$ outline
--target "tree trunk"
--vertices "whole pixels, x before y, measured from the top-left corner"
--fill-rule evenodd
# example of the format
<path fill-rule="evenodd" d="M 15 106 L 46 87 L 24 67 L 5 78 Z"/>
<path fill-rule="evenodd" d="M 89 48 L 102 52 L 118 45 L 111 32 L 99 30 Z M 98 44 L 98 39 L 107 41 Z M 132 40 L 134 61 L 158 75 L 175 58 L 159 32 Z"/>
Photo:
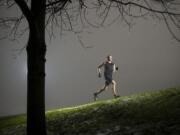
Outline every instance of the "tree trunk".
<path fill-rule="evenodd" d="M 28 69 L 27 88 L 27 131 L 27 135 L 33 135 L 37 134 L 40 135 L 44 135 L 46 134 L 45 117 L 45 49 L 45 43 L 40 43 L 38 39 L 37 39 L 35 35 L 31 36 L 30 37 L 29 42 L 27 48 Z"/>
<path fill-rule="evenodd" d="M 31 2 L 31 6 L 32 20 L 28 21 L 29 25 L 29 39 L 27 48 L 27 64 L 28 68 L 27 85 L 27 135 L 46 135 L 46 130 L 45 109 L 45 56 L 46 52 L 45 35 L 45 1 L 47 0 L 32 0 Z"/>

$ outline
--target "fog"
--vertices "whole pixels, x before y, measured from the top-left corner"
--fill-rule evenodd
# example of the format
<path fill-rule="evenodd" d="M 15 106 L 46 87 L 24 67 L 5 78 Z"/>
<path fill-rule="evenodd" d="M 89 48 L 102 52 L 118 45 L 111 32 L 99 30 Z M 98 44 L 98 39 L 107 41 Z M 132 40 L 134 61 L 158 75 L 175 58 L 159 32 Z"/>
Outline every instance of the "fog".
<path fill-rule="evenodd" d="M 61 36 L 57 33 L 55 38 L 50 41 L 47 37 L 47 53 L 46 57 L 47 61 L 46 66 L 46 110 L 57 108 L 68 107 L 93 102 L 93 93 L 103 86 L 104 82 L 103 78 L 98 78 L 97 73 L 97 66 L 102 63 L 107 55 L 112 54 L 114 63 L 119 67 L 119 71 L 114 74 L 114 78 L 117 83 L 117 88 L 119 95 L 124 96 L 147 90 L 155 90 L 180 86 L 180 44 L 174 40 L 164 24 L 150 20 L 139 20 L 134 27 L 130 29 L 125 25 L 118 22 L 108 27 L 104 27 L 96 29 L 92 28 L 86 30 L 79 35 L 70 32 L 66 32 L 65 35 Z M 0 116 L 13 115 L 13 114 L 26 113 L 26 95 L 27 97 L 26 78 L 27 73 L 26 64 L 26 50 L 24 49 L 20 51 L 27 42 L 27 35 L 17 41 L 1 40 L 0 43 L 0 64 L 1 62 L 0 71 Z M 110 89 L 99 96 L 99 100 L 108 99 L 113 98 L 111 89 Z M 81 36 L 81 41 L 78 40 L 77 36 Z M 82 40 L 83 46 L 81 43 Z"/>

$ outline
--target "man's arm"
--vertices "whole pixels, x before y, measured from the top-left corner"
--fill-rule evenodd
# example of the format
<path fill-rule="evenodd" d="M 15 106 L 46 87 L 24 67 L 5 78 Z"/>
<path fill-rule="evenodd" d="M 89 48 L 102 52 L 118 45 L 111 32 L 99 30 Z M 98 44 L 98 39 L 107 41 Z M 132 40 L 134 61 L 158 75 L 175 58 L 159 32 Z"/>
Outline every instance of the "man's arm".
<path fill-rule="evenodd" d="M 113 72 L 117 71 L 116 70 L 116 67 L 114 63 L 113 68 Z"/>
<path fill-rule="evenodd" d="M 97 69 L 98 75 L 100 78 L 101 76 L 101 69 L 104 65 L 104 61 L 103 63 L 99 65 Z"/>
<path fill-rule="evenodd" d="M 113 66 L 113 72 L 117 71 L 118 69 L 118 67 L 116 67 L 115 63 Z"/>

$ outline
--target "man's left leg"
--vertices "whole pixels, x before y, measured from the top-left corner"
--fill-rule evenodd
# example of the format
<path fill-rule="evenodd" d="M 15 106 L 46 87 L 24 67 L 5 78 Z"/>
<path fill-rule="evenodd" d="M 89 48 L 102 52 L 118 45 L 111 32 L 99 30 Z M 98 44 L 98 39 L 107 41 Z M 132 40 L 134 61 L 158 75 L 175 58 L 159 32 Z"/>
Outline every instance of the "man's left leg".
<path fill-rule="evenodd" d="M 107 90 L 108 86 L 108 85 L 105 84 L 103 87 L 104 88 L 102 88 L 96 92 L 94 94 L 94 101 L 98 100 L 97 99 L 98 94 L 99 94 L 104 91 Z"/>

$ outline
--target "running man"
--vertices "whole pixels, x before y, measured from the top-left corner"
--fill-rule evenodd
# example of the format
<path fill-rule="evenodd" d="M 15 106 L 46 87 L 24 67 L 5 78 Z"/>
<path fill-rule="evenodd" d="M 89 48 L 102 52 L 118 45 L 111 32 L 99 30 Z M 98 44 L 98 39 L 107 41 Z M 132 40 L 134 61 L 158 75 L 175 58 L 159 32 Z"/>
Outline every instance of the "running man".
<path fill-rule="evenodd" d="M 116 67 L 114 63 L 112 61 L 112 57 L 113 56 L 109 55 L 107 56 L 107 60 L 100 65 L 98 67 L 98 76 L 101 77 L 101 68 L 104 67 L 104 74 L 105 84 L 102 89 L 101 89 L 94 93 L 94 99 L 96 102 L 98 95 L 99 94 L 107 89 L 110 84 L 112 84 L 112 89 L 114 97 L 115 98 L 119 97 L 116 90 L 116 83 L 114 79 L 113 81 L 113 74 L 117 69 L 118 71 L 118 67 Z"/>

